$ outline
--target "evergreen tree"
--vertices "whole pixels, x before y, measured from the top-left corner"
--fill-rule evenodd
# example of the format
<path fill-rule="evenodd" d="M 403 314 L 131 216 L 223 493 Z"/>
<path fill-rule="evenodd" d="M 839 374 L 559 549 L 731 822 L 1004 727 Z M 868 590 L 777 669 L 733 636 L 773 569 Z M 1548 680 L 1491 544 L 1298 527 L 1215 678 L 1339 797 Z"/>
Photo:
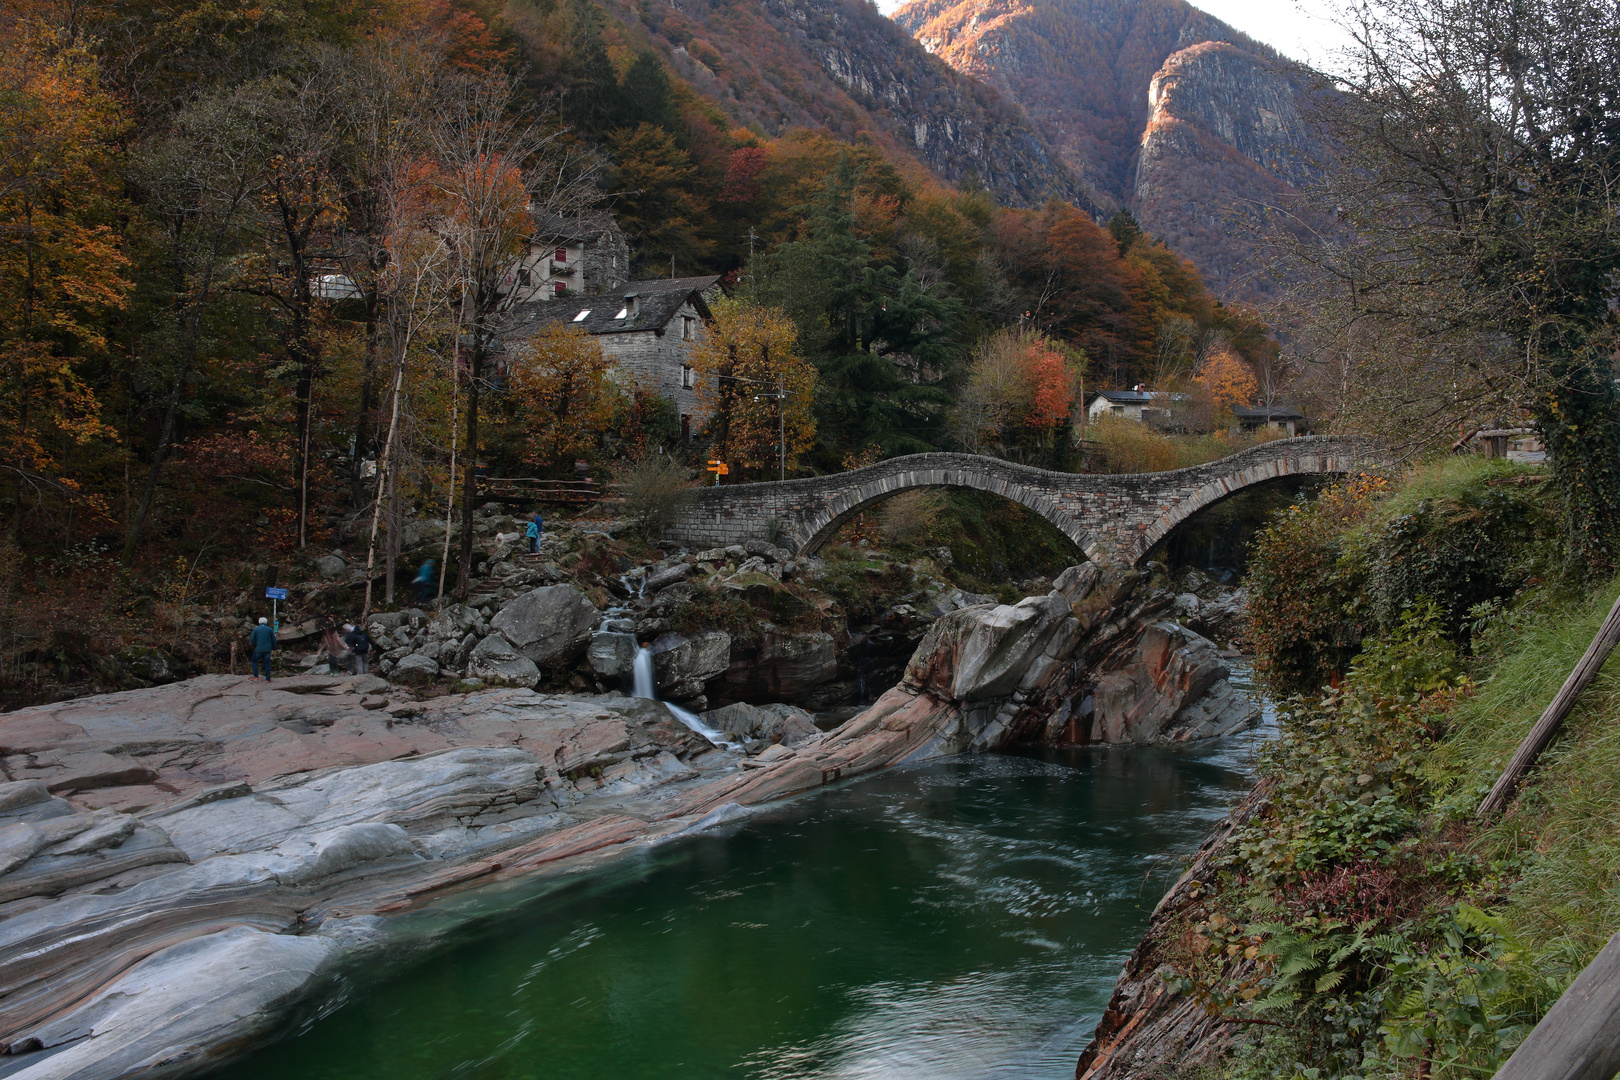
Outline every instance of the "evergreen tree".
<path fill-rule="evenodd" d="M 609 128 L 620 111 L 619 87 L 602 34 L 602 12 L 591 0 L 572 0 L 570 10 L 573 26 L 569 42 L 569 59 L 563 103 L 563 116 L 573 127 L 590 134 L 600 134 Z"/>
<path fill-rule="evenodd" d="M 662 63 L 654 53 L 644 51 L 639 53 L 626 72 L 619 89 L 617 127 L 634 128 L 643 123 L 664 129 L 679 140 L 682 133 L 678 111 L 675 107 L 671 83 Z"/>

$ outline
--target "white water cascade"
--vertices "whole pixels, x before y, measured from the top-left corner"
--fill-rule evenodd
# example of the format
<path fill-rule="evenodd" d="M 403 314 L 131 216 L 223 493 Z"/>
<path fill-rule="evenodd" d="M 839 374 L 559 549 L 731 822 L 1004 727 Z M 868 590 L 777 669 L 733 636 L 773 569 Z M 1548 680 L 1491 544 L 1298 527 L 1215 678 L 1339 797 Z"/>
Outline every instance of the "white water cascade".
<path fill-rule="evenodd" d="M 638 647 L 633 663 L 633 695 L 638 698 L 658 700 L 655 686 L 653 653 L 645 647 Z M 733 743 L 726 734 L 707 725 L 696 715 L 688 710 L 668 702 L 664 702 L 665 707 L 688 728 L 719 747 L 729 748 Z"/>

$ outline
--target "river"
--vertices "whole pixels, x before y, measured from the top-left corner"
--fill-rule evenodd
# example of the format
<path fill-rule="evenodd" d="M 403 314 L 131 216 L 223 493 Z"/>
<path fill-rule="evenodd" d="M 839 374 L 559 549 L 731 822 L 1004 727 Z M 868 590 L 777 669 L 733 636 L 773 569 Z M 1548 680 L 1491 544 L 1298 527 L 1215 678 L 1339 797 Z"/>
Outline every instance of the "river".
<path fill-rule="evenodd" d="M 774 808 L 743 822 L 571 875 L 476 891 L 400 920 L 388 961 L 345 974 L 290 1022 L 282 1038 L 215 1075 L 217 1080 L 429 1080 L 519 1080 L 695 1078 L 950 1080 L 954 1078 L 1067 1078 L 1154 904 L 1189 853 L 1250 782 L 1259 734 L 1184 749 L 1105 749 L 966 757 L 888 772 Z"/>

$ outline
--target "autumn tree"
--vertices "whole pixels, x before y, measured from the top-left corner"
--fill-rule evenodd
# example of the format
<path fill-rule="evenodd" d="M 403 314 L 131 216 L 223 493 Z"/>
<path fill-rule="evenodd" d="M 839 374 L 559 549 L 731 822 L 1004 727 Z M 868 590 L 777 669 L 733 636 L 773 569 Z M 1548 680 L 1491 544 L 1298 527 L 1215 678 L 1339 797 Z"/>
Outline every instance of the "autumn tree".
<path fill-rule="evenodd" d="M 59 474 L 59 450 L 103 434 L 95 389 L 84 377 L 82 364 L 108 349 L 105 318 L 125 303 L 127 259 L 115 224 L 123 208 L 113 183 L 112 150 L 125 125 L 115 101 L 101 89 L 96 63 L 84 47 L 43 26 L 12 21 L 0 25 L 0 291 L 0 467 L 10 480 L 1 489 L 12 506 L 12 532 L 21 536 L 25 500 L 31 492 L 37 506 L 45 495 L 73 496 L 76 484 Z"/>
<path fill-rule="evenodd" d="M 604 357 L 599 341 L 582 328 L 555 321 L 510 353 L 507 363 L 514 399 L 521 404 L 526 459 L 557 475 L 570 475 L 575 458 L 593 451 L 615 408 L 615 395 L 608 379 L 609 361 Z"/>
<path fill-rule="evenodd" d="M 1205 393 L 1216 420 L 1231 413 L 1234 408 L 1247 405 L 1253 400 L 1258 387 L 1256 378 L 1251 368 L 1229 350 L 1223 348 L 1210 355 L 1196 374 L 1196 381 Z"/>
<path fill-rule="evenodd" d="M 814 445 L 816 436 L 815 397 L 817 370 L 798 354 L 796 326 L 783 313 L 743 301 L 726 299 L 715 304 L 713 324 L 693 355 L 692 364 L 699 376 L 697 392 L 713 452 L 734 467 L 734 482 L 749 474 L 756 478 L 774 478 L 778 473 L 796 469 L 799 456 Z"/>
<path fill-rule="evenodd" d="M 977 348 L 951 414 L 951 431 L 961 446 L 970 453 L 987 454 L 1026 462 L 1049 456 L 1054 449 L 1063 450 L 1068 439 L 1057 440 L 1071 418 L 1079 376 L 1079 365 L 1042 336 L 1005 329 L 987 337 Z"/>
<path fill-rule="evenodd" d="M 475 458 L 478 452 L 480 403 L 489 377 L 488 360 L 495 345 L 506 272 L 541 220 L 577 214 L 598 198 L 594 183 L 595 159 L 581 150 L 547 112 L 522 111 L 515 99 L 518 83 L 504 76 L 455 78 L 441 96 L 431 119 L 429 140 L 438 165 L 435 183 L 445 211 L 437 230 L 446 245 L 457 284 L 459 336 L 465 336 L 465 453 Z M 458 596 L 465 599 L 471 583 L 476 469 L 464 467 Z"/>
<path fill-rule="evenodd" d="M 1324 100 L 1335 159 L 1299 213 L 1311 238 L 1290 244 L 1291 269 L 1302 283 L 1318 357 L 1355 355 L 1346 402 L 1361 425 L 1409 448 L 1453 438 L 1459 424 L 1488 422 L 1493 414 L 1522 408 L 1535 418 L 1564 505 L 1572 550 L 1601 564 L 1620 556 L 1620 400 L 1615 383 L 1613 321 L 1620 268 L 1620 110 L 1620 12 L 1601 0 L 1377 0 L 1356 8 L 1355 43 L 1337 94 Z"/>

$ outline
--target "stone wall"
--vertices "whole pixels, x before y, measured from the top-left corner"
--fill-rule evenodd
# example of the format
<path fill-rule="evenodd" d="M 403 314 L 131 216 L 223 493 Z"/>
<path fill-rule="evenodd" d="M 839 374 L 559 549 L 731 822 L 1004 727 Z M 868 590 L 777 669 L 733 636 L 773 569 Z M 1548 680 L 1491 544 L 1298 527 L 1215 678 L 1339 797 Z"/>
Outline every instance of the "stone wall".
<path fill-rule="evenodd" d="M 599 334 L 597 338 L 607 359 L 612 361 L 615 379 L 625 386 L 635 383 L 645 390 L 651 390 L 673 401 L 678 413 L 690 417 L 693 429 L 700 425 L 699 408 L 695 388 L 682 387 L 682 367 L 691 363 L 691 354 L 707 334 L 707 325 L 693 304 L 685 303 L 662 329 Z M 693 340 L 684 340 L 682 327 L 684 318 L 693 319 Z"/>
<path fill-rule="evenodd" d="M 1113 475 L 1059 473 L 974 455 L 937 453 L 898 457 L 858 470 L 821 477 L 700 489 L 666 534 L 667 540 L 710 547 L 765 539 L 802 553 L 814 553 L 852 515 L 906 489 L 957 486 L 992 492 L 1024 505 L 1052 523 L 1093 559 L 1139 562 L 1183 520 L 1205 507 L 1251 485 L 1293 474 L 1342 474 L 1383 461 L 1371 444 L 1348 438 L 1311 436 L 1272 441 L 1206 465 L 1160 473 Z"/>

